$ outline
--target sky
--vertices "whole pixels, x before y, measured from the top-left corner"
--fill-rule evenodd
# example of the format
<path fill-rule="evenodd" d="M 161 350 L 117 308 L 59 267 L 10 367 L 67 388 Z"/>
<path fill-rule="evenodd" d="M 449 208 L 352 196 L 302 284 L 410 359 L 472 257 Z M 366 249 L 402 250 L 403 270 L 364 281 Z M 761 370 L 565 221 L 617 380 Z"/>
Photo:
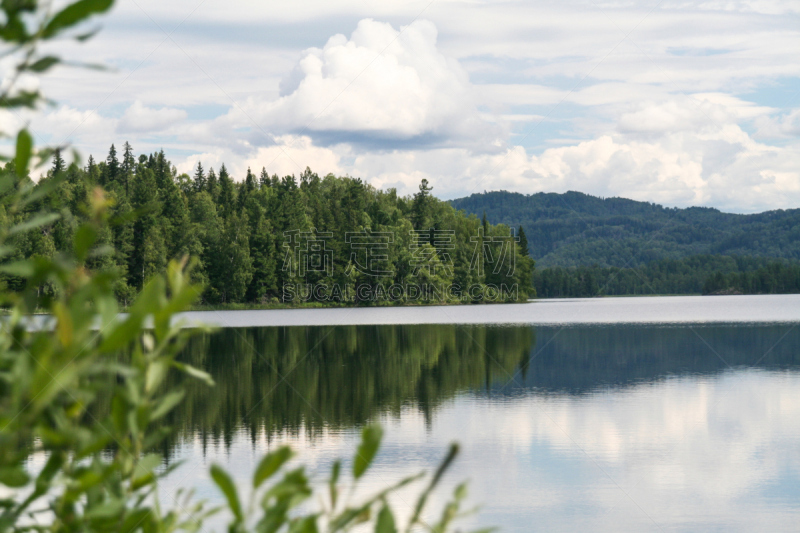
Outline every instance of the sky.
<path fill-rule="evenodd" d="M 317 173 L 357 176 L 380 188 L 395 187 L 401 195 L 415 192 L 422 178 L 429 179 L 438 198 L 456 198 L 478 192 L 502 189 L 524 193 L 578 191 L 604 197 L 619 196 L 671 206 L 709 206 L 740 213 L 800 207 L 800 2 L 771 0 L 523 1 L 322 1 L 120 0 L 109 15 L 88 24 L 103 27 L 95 38 L 84 44 L 57 43 L 63 56 L 108 66 L 106 71 L 59 67 L 38 82 L 55 104 L 30 117 L 4 119 L 29 121 L 39 143 L 69 143 L 83 154 L 104 160 L 111 143 L 130 142 L 137 154 L 163 149 L 180 172 L 191 173 L 197 162 L 217 168 L 224 162 L 239 181 L 248 171 L 299 175 L 307 166 Z"/>

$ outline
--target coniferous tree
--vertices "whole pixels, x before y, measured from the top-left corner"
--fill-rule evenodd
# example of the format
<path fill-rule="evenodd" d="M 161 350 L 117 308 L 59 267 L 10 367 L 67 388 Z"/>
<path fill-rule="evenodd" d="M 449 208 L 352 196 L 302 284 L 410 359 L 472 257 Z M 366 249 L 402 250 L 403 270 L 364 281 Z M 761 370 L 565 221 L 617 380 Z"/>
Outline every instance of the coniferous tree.
<path fill-rule="evenodd" d="M 58 148 L 54 150 L 53 159 L 53 165 L 51 171 L 51 175 L 55 176 L 59 174 L 64 171 L 66 167 L 65 162 L 61 154 L 61 150 Z"/>
<path fill-rule="evenodd" d="M 271 186 L 271 182 L 269 174 L 267 172 L 265 167 L 262 167 L 262 169 L 259 180 L 259 185 L 262 187 L 269 187 Z"/>
<path fill-rule="evenodd" d="M 214 261 L 210 279 L 212 285 L 217 289 L 223 303 L 241 301 L 244 296 L 253 276 L 252 261 L 250 257 L 249 236 L 246 218 L 240 217 L 235 211 L 223 222 L 223 232 L 216 248 Z"/>
<path fill-rule="evenodd" d="M 243 209 L 248 198 L 257 188 L 256 183 L 256 178 L 252 173 L 250 167 L 248 167 L 246 177 L 244 182 L 241 187 L 238 197 L 239 208 L 240 212 Z"/>
<path fill-rule="evenodd" d="M 173 177 L 173 172 L 162 148 L 155 157 L 153 168 L 156 185 L 159 191 L 166 190 Z"/>
<path fill-rule="evenodd" d="M 248 301 L 263 302 L 269 297 L 279 297 L 277 286 L 276 263 L 278 259 L 275 244 L 275 236 L 269 220 L 262 214 L 257 221 L 250 236 L 250 255 L 252 262 L 252 270 L 253 274 L 247 292 Z"/>
<path fill-rule="evenodd" d="M 218 196 L 219 190 L 219 185 L 217 177 L 213 167 L 211 167 L 208 172 L 206 183 L 206 190 L 210 196 L 213 201 L 216 202 Z"/>
<path fill-rule="evenodd" d="M 86 168 L 87 180 L 92 183 L 99 183 L 99 174 L 97 165 L 92 155 L 89 155 Z"/>
<path fill-rule="evenodd" d="M 166 248 L 163 233 L 157 226 L 159 222 L 156 212 L 157 207 L 158 189 L 156 180 L 153 170 L 140 164 L 137 170 L 135 183 L 133 188 L 132 207 L 142 212 L 133 224 L 132 248 L 129 260 L 129 283 L 140 291 L 148 275 L 160 262 L 160 256 L 163 249 L 163 260 L 166 261 Z M 150 242 L 154 239 L 159 242 Z"/>
<path fill-rule="evenodd" d="M 199 192 L 207 189 L 207 181 L 204 170 L 202 166 L 201 162 L 198 161 L 195 172 L 194 177 L 194 191 Z"/>
<path fill-rule="evenodd" d="M 106 161 L 106 165 L 102 184 L 105 186 L 112 187 L 116 185 L 118 178 L 120 167 L 117 157 L 117 153 L 114 144 L 112 144 L 109 151 Z"/>
<path fill-rule="evenodd" d="M 419 192 L 414 195 L 412 207 L 412 221 L 416 230 L 426 230 L 430 228 L 430 199 L 433 188 L 429 186 L 428 180 L 423 178 L 419 186 Z"/>
<path fill-rule="evenodd" d="M 519 229 L 519 244 L 521 251 L 525 256 L 529 256 L 529 246 L 527 238 L 523 228 L 520 224 Z"/>
<path fill-rule="evenodd" d="M 218 197 L 218 203 L 219 211 L 223 217 L 227 217 L 235 211 L 236 205 L 236 192 L 234 182 L 230 177 L 224 163 L 223 163 L 219 171 L 219 187 L 220 191 Z"/>
<path fill-rule="evenodd" d="M 124 145 L 124 150 L 121 171 L 121 176 L 126 197 L 130 194 L 130 183 L 132 180 L 133 174 L 135 169 L 136 161 L 133 154 L 133 150 L 130 144 L 126 141 Z"/>

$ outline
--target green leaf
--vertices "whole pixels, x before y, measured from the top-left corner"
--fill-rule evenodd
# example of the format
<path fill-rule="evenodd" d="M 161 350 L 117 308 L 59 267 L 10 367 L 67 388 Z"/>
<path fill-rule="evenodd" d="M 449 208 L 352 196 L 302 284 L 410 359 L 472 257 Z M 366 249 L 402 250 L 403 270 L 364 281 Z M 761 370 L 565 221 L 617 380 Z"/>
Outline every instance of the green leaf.
<path fill-rule="evenodd" d="M 85 33 L 75 36 L 75 39 L 80 42 L 83 42 L 91 38 L 98 33 L 99 29 L 100 28 L 96 28 L 86 33 Z"/>
<path fill-rule="evenodd" d="M 381 427 L 377 425 L 370 425 L 363 428 L 362 433 L 362 440 L 358 448 L 354 459 L 353 470 L 354 477 L 358 479 L 366 472 L 373 460 L 379 448 L 382 437 L 383 431 Z"/>
<path fill-rule="evenodd" d="M 231 511 L 240 523 L 243 519 L 242 509 L 236 488 L 230 476 L 219 466 L 215 464 L 211 466 L 210 472 L 213 480 L 225 496 Z"/>
<path fill-rule="evenodd" d="M 22 467 L 7 467 L 3 468 L 0 468 L 0 482 L 8 487 L 15 488 L 21 487 L 27 484 L 30 479 L 28 475 Z"/>
<path fill-rule="evenodd" d="M 104 339 L 100 349 L 104 352 L 109 352 L 117 350 L 128 344 L 138 335 L 141 330 L 142 317 L 134 316 L 130 316 L 125 320 L 116 326 Z"/>
<path fill-rule="evenodd" d="M 31 230 L 51 223 L 59 219 L 60 215 L 56 213 L 42 213 L 35 215 L 26 221 L 14 226 L 9 230 L 8 234 L 11 235 Z"/>
<path fill-rule="evenodd" d="M 185 393 L 184 391 L 173 391 L 164 396 L 158 404 L 153 410 L 150 416 L 151 421 L 157 420 L 162 417 L 170 411 L 181 402 L 184 397 Z"/>
<path fill-rule="evenodd" d="M 162 383 L 168 372 L 169 368 L 168 364 L 162 360 L 156 360 L 150 364 L 147 368 L 145 382 L 145 393 L 152 393 Z"/>
<path fill-rule="evenodd" d="M 394 517 L 391 510 L 385 502 L 379 513 L 376 522 L 375 533 L 396 533 L 396 529 Z"/>
<path fill-rule="evenodd" d="M 290 524 L 289 533 L 318 533 L 317 522 L 317 516 L 315 515 L 305 517 L 296 519 Z"/>
<path fill-rule="evenodd" d="M 162 463 L 163 459 L 161 455 L 156 453 L 151 453 L 144 456 L 136 465 L 136 467 L 132 477 L 132 489 L 136 490 L 142 486 L 149 484 L 154 478 L 154 470 Z"/>
<path fill-rule="evenodd" d="M 20 90 L 13 96 L 0 99 L 0 108 L 14 108 L 23 107 L 34 108 L 36 103 L 41 99 L 41 95 L 38 90 L 30 91 Z"/>
<path fill-rule="evenodd" d="M 430 494 L 438 484 L 444 474 L 452 464 L 459 451 L 459 447 L 457 443 L 452 443 L 445 458 L 439 466 L 427 488 L 423 492 L 418 499 L 415 509 L 409 524 L 410 527 L 418 523 L 420 516 Z"/>
<path fill-rule="evenodd" d="M 460 483 L 454 491 L 454 497 L 456 501 L 460 501 L 465 499 L 467 495 L 467 487 L 466 483 Z"/>
<path fill-rule="evenodd" d="M 85 515 L 86 518 L 90 520 L 104 520 L 116 518 L 125 510 L 125 501 L 122 499 L 115 499 L 117 498 L 108 500 L 97 506 L 93 506 L 88 509 Z"/>
<path fill-rule="evenodd" d="M 147 283 L 139 294 L 130 310 L 128 317 L 121 323 L 117 324 L 105 337 L 100 347 L 101 351 L 108 352 L 117 350 L 127 345 L 141 334 L 142 324 L 147 314 L 160 306 L 159 300 L 163 297 L 164 287 L 163 278 L 155 277 L 151 282 Z"/>
<path fill-rule="evenodd" d="M 141 508 L 130 511 L 132 512 L 127 515 L 119 530 L 122 533 L 132 533 L 139 530 L 143 531 L 147 531 L 151 529 L 144 526 L 151 524 L 153 518 L 152 511 L 148 508 Z"/>
<path fill-rule="evenodd" d="M 43 31 L 43 36 L 46 40 L 62 30 L 70 27 L 86 19 L 92 15 L 107 11 L 113 4 L 115 0 L 81 0 L 69 5 L 52 18 Z"/>
<path fill-rule="evenodd" d="M 54 191 L 66 180 L 67 174 L 65 173 L 60 173 L 55 176 L 53 176 L 37 183 L 32 192 L 28 194 L 20 201 L 19 206 L 24 207 L 39 200 Z"/>
<path fill-rule="evenodd" d="M 260 462 L 255 471 L 253 479 L 253 484 L 254 488 L 258 488 L 263 482 L 274 474 L 292 457 L 293 453 L 289 447 L 283 446 L 277 450 L 266 455 Z"/>
<path fill-rule="evenodd" d="M 76 450 L 76 455 L 75 457 L 79 459 L 93 454 L 102 450 L 112 441 L 112 437 L 107 434 L 102 434 L 94 438 L 89 442 L 83 445 Z"/>
<path fill-rule="evenodd" d="M 36 490 L 40 492 L 45 492 L 50 483 L 56 474 L 61 468 L 65 459 L 64 454 L 60 452 L 52 452 L 45 466 L 36 478 Z"/>
<path fill-rule="evenodd" d="M 31 136 L 26 129 L 22 129 L 17 135 L 16 149 L 15 166 L 17 175 L 21 177 L 28 175 L 28 166 L 32 153 L 33 141 Z"/>
<path fill-rule="evenodd" d="M 0 272 L 24 278 L 32 276 L 35 269 L 34 262 L 27 260 L 10 263 L 4 265 L 0 265 Z"/>
<path fill-rule="evenodd" d="M 204 371 L 198 369 L 190 365 L 182 363 L 176 362 L 171 363 L 174 367 L 192 377 L 199 379 L 203 381 L 210 386 L 214 386 L 215 384 L 211 375 Z"/>
<path fill-rule="evenodd" d="M 336 508 L 338 497 L 338 489 L 337 485 L 341 470 L 341 460 L 336 460 L 332 467 L 331 477 L 329 481 L 329 495 L 331 500 L 331 504 L 332 508 Z"/>
<path fill-rule="evenodd" d="M 112 398 L 111 407 L 111 418 L 115 431 L 119 434 L 125 433 L 127 429 L 127 418 L 128 408 L 126 400 L 118 393 Z"/>
<path fill-rule="evenodd" d="M 60 62 L 60 58 L 53 56 L 46 56 L 27 66 L 26 70 L 27 70 L 39 73 L 43 72 L 47 70 L 56 64 Z"/>

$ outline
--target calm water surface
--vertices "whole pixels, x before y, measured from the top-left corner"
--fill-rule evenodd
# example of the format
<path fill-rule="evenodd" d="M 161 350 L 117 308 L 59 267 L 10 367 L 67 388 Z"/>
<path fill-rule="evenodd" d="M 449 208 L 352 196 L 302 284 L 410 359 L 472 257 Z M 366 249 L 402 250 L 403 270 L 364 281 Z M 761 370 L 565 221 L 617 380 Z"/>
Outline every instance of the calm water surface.
<path fill-rule="evenodd" d="M 359 308 L 192 312 L 183 314 L 182 318 L 189 322 L 211 323 L 223 327 L 242 327 L 306 325 L 488 324 L 535 324 L 539 325 L 649 323 L 705 323 L 800 322 L 800 294 L 788 295 L 693 296 L 538 300 L 521 304 L 383 307 L 379 308 Z"/>
<path fill-rule="evenodd" d="M 211 461 L 225 464 L 245 486 L 260 455 L 280 443 L 291 443 L 321 479 L 335 458 L 353 454 L 361 425 L 376 419 L 386 426 L 385 444 L 365 488 L 370 492 L 417 470 L 433 468 L 451 441 L 460 441 L 463 452 L 447 480 L 450 486 L 468 478 L 472 502 L 484 505 L 465 525 L 495 525 L 507 532 L 550 531 L 795 531 L 800 520 L 800 328 L 785 319 L 800 310 L 797 297 L 775 301 L 787 324 L 622 324 L 553 326 L 460 324 L 298 326 L 229 328 L 209 337 L 196 338 L 184 355 L 187 360 L 212 372 L 218 384 L 213 390 L 191 382 L 187 401 L 170 421 L 179 431 L 168 445 L 171 458 L 187 460 L 163 488 L 166 499 L 180 486 L 195 486 L 200 497 L 220 501 L 206 474 Z M 408 493 L 394 498 L 399 509 L 408 509 Z M 487 317 L 499 306 L 473 308 Z M 705 308 L 707 323 L 716 320 Z"/>

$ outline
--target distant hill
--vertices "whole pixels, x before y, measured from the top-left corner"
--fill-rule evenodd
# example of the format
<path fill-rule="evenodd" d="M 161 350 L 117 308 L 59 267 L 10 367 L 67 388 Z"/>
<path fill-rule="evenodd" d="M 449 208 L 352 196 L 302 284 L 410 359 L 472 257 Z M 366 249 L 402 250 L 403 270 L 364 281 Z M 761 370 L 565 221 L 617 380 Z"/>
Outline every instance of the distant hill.
<path fill-rule="evenodd" d="M 531 253 L 539 267 L 591 265 L 608 266 L 637 266 L 661 259 L 676 259 L 699 254 L 730 255 L 800 259 L 800 209 L 780 210 L 748 215 L 724 213 L 712 208 L 666 208 L 660 205 L 621 198 L 600 198 L 577 192 L 523 194 L 497 190 L 449 201 L 455 208 L 481 216 L 485 212 L 490 223 L 524 227 Z"/>

